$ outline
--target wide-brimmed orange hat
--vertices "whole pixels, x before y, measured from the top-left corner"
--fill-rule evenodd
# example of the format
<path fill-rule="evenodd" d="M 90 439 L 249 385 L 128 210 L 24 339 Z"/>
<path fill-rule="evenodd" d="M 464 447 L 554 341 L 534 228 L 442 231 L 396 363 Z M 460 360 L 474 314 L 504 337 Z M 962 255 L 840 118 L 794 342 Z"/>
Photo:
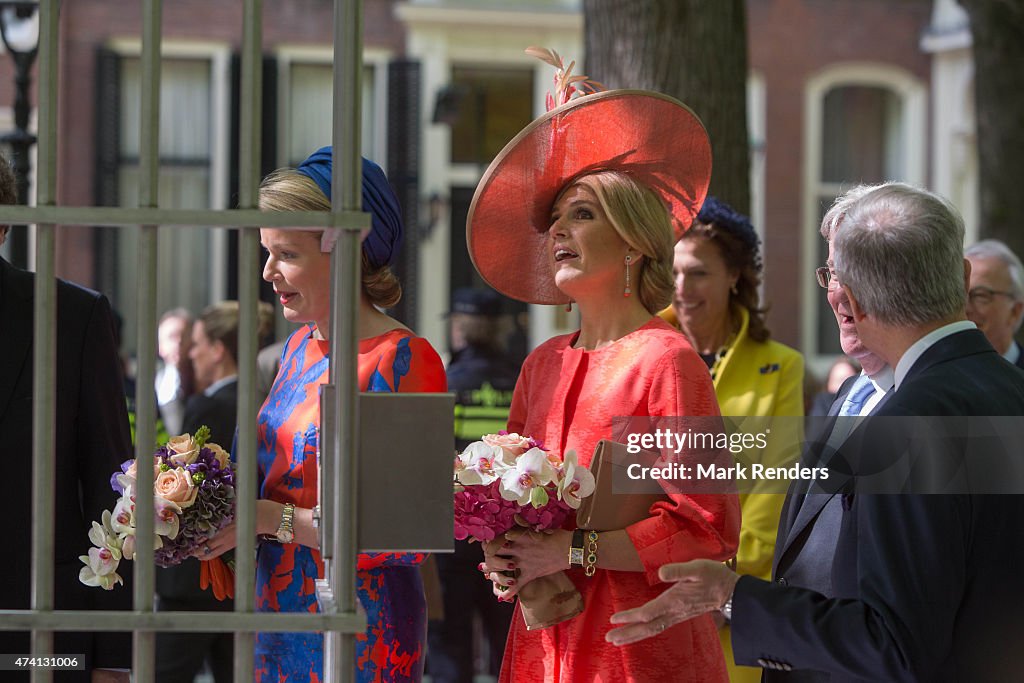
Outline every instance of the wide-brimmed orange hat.
<path fill-rule="evenodd" d="M 467 216 L 467 244 L 472 261 L 484 280 L 493 288 L 514 299 L 537 304 L 564 304 L 570 299 L 556 287 L 549 264 L 551 257 L 546 240 L 551 208 L 560 192 L 573 178 L 594 172 L 611 170 L 623 172 L 658 192 L 665 200 L 678 238 L 689 226 L 704 201 L 710 179 L 712 159 L 708 134 L 698 117 L 680 101 L 660 93 L 636 90 L 611 90 L 577 97 L 539 117 L 512 139 L 490 164 L 478 185 Z"/>

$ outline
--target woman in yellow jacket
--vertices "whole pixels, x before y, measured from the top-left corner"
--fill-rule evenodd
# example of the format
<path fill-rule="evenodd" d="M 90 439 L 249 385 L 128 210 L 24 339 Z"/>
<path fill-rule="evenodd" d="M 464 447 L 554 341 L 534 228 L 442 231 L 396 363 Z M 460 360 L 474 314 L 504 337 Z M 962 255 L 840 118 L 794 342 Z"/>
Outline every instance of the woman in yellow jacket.
<path fill-rule="evenodd" d="M 680 328 L 708 365 L 723 416 L 803 417 L 803 358 L 798 352 L 769 338 L 758 296 L 762 267 L 758 238 L 748 219 L 713 197 L 708 197 L 692 227 L 674 247 L 675 292 L 672 306 L 661 312 L 661 317 Z M 771 482 L 754 482 L 751 492 L 741 494 L 742 523 L 736 571 L 769 580 L 778 524 L 784 497 L 781 493 L 757 493 Z M 802 420 L 775 420 L 766 449 L 753 457 L 769 466 L 787 464 L 799 455 L 798 446 L 802 438 Z M 760 681 L 760 669 L 734 666 L 728 623 L 719 629 L 731 682 Z"/>

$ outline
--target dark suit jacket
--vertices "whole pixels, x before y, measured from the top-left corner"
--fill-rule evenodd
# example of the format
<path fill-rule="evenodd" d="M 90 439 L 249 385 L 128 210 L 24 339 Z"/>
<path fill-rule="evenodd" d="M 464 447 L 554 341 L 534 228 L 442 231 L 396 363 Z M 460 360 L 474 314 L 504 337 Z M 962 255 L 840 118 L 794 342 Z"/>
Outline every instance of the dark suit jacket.
<path fill-rule="evenodd" d="M 1004 681 L 1020 677 L 1014 656 L 1024 642 L 1024 584 L 1018 575 L 1024 564 L 1024 495 L 849 495 L 843 502 L 833 556 L 816 558 L 825 565 L 831 586 L 830 593 L 784 585 L 786 570 L 799 559 L 787 557 L 794 544 L 785 544 L 786 516 L 780 531 L 781 552 L 774 584 L 742 576 L 734 593 L 732 638 L 737 663 L 754 664 L 758 658 L 794 668 L 793 673 L 765 671 L 765 680 L 878 681 Z M 1024 415 L 1024 374 L 1005 363 L 976 329 L 947 336 L 927 350 L 911 369 L 898 390 L 887 395 L 868 421 L 847 440 L 850 448 L 866 452 L 904 452 L 912 442 L 892 444 L 873 439 L 872 421 L 888 416 L 975 416 Z"/>
<path fill-rule="evenodd" d="M 213 395 L 197 394 L 190 397 L 185 408 L 182 432 L 192 434 L 205 424 L 210 430 L 210 440 L 230 451 L 237 423 L 237 380 L 219 388 Z M 199 586 L 200 562 L 195 559 L 190 559 L 175 567 L 156 569 L 156 589 L 161 598 L 193 602 L 192 609 L 212 609 L 231 610 L 233 602 L 229 600 L 217 601 L 210 590 L 202 590 Z"/>
<path fill-rule="evenodd" d="M 130 608 L 131 584 L 108 591 L 82 585 L 77 578 L 82 564 L 77 557 L 92 547 L 87 535 L 93 520 L 100 520 L 103 509 L 112 509 L 117 498 L 109 483 L 111 475 L 132 453 L 120 361 L 117 351 L 110 305 L 104 296 L 60 280 L 57 287 L 57 350 L 56 477 L 53 507 L 55 526 L 55 608 L 85 610 Z M 31 488 L 33 328 L 34 274 L 16 269 L 0 257 L 0 446 L 10 478 L 3 507 L 13 516 L 5 527 L 8 546 L 17 557 L 0 563 L 0 607 L 26 610 L 30 606 Z M 58 635 L 54 654 L 85 654 L 95 666 L 131 667 L 130 636 L 84 633 Z M 29 653 L 28 636 L 23 633 L 0 632 L 0 653 Z M 132 565 L 126 562 L 118 572 L 130 581 Z M 57 680 L 72 680 L 74 676 L 59 674 Z"/>

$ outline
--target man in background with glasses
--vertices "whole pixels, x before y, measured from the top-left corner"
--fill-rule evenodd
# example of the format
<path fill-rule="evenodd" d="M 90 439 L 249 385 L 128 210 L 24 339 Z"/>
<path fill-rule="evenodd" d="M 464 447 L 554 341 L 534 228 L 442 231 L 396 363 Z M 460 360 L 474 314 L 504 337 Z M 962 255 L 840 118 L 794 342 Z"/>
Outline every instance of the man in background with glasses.
<path fill-rule="evenodd" d="M 1024 318 L 1024 267 L 1018 257 L 1001 241 L 989 239 L 978 242 L 965 250 L 965 256 L 971 265 L 970 282 L 966 312 L 969 319 L 977 325 L 998 353 L 1019 367 L 1024 368 L 1024 353 L 1014 337 Z"/>

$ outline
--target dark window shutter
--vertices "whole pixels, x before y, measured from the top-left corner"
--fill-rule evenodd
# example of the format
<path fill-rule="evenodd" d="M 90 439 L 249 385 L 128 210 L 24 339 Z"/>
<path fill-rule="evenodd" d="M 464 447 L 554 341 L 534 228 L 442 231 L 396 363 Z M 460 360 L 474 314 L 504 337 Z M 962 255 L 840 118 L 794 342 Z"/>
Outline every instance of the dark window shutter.
<path fill-rule="evenodd" d="M 118 192 L 118 180 L 120 156 L 120 74 L 121 56 L 114 52 L 101 46 L 96 53 L 96 91 L 94 201 L 97 206 L 117 206 L 119 201 Z M 94 236 L 95 280 L 97 289 L 108 294 L 115 308 L 119 306 L 116 293 L 123 290 L 119 287 L 116 265 L 119 229 L 97 228 L 92 231 Z"/>
<path fill-rule="evenodd" d="M 387 166 L 389 178 L 401 205 L 406 233 L 401 253 L 394 269 L 402 283 L 403 297 L 392 313 L 399 320 L 411 326 L 416 326 L 418 303 L 419 215 L 420 100 L 421 78 L 420 62 L 413 60 L 400 59 L 390 62 L 388 70 L 387 154 Z"/>
<path fill-rule="evenodd" d="M 277 120 L 277 62 L 273 56 L 264 56 L 262 78 L 262 113 L 260 174 L 262 178 L 278 167 L 276 156 L 278 127 Z M 229 206 L 237 209 L 239 194 L 240 131 L 240 93 L 241 63 L 238 53 L 232 55 L 230 71 L 230 132 L 231 137 L 229 157 Z M 238 230 L 231 230 L 228 239 L 227 290 L 229 299 L 238 299 Z M 260 293 L 261 300 L 274 302 L 273 285 L 261 280 Z"/>

